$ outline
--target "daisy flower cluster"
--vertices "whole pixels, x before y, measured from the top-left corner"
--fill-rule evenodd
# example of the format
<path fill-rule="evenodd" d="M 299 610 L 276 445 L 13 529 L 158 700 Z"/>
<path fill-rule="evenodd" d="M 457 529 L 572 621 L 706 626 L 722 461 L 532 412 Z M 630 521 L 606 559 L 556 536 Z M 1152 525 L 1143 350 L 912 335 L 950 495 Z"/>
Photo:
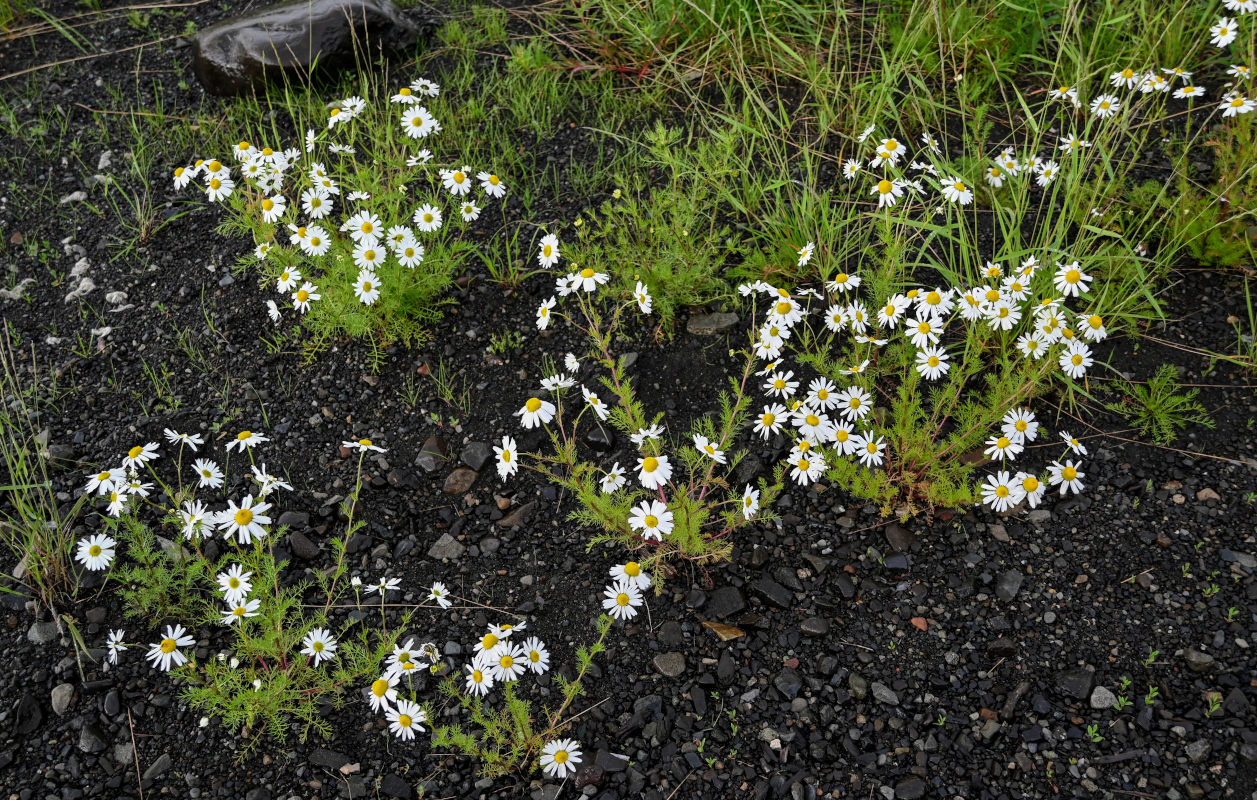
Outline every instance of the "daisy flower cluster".
<path fill-rule="evenodd" d="M 427 713 L 416 701 L 398 696 L 398 681 L 409 681 L 418 669 L 426 669 L 440 660 L 439 652 L 433 643 L 427 642 L 416 647 L 414 639 L 408 639 L 405 643 L 395 646 L 384 672 L 366 690 L 367 700 L 372 709 L 385 715 L 390 731 L 399 739 L 408 741 L 414 739 L 416 733 L 427 730 L 420 724 L 427 720 Z"/>
<path fill-rule="evenodd" d="M 747 353 L 746 370 L 736 391 L 722 397 L 722 414 L 700 418 L 679 445 L 670 445 L 661 414 L 647 420 L 622 363 L 610 354 L 604 325 L 615 331 L 625 314 L 649 316 L 654 308 L 650 288 L 639 280 L 627 297 L 615 298 L 599 289 L 609 281 L 605 273 L 575 267 L 555 278 L 555 294 L 541 302 L 536 314 L 536 326 L 543 331 L 560 318 L 587 337 L 591 349 L 585 361 L 567 353 L 562 368 L 549 364 L 538 388 L 525 397 L 515 415 L 523 429 L 549 427 L 560 458 L 533 457 L 529 467 L 576 491 L 584 509 L 578 519 L 596 525 L 633 547 L 653 550 L 641 563 L 651 565 L 667 554 L 679 552 L 695 558 L 711 558 L 728 548 L 727 535 L 756 517 L 762 503 L 769 506 L 781 488 L 780 474 L 732 493 L 724 476 L 743 455 L 730 447 L 750 405 L 746 392 L 753 358 Z M 579 460 L 571 443 L 582 420 L 591 425 L 610 425 L 620 430 L 638 448 L 635 462 L 602 464 Z M 650 578 L 640 581 L 617 581 L 607 588 L 604 609 L 615 619 L 633 618 Z M 515 438 L 507 434 L 494 449 L 499 476 L 505 481 L 517 473 L 521 463 Z M 543 267 L 555 267 L 561 259 L 558 238 L 550 233 L 539 244 L 538 258 Z M 596 378 L 592 364 L 608 367 L 611 374 Z M 563 301 L 576 305 L 572 312 L 558 310 Z M 601 302 L 611 306 L 608 314 L 597 313 Z"/>
<path fill-rule="evenodd" d="M 254 431 L 242 431 L 226 444 L 227 453 L 236 450 L 249 456 L 253 490 L 240 499 L 226 499 L 224 508 L 210 509 L 196 496 L 200 489 L 222 489 L 225 473 L 216 461 L 204 456 L 193 459 L 186 472 L 183 467 L 185 451 L 197 456 L 205 445 L 204 436 L 165 429 L 164 438 L 176 451 L 178 481 L 170 486 L 155 472 L 154 465 L 164 456 L 158 442 L 137 443 L 123 454 L 117 466 L 89 473 L 83 491 L 98 498 L 110 518 L 137 514 L 145 504 L 159 511 L 165 522 L 177 525 L 182 539 L 198 547 L 207 536 L 217 535 L 244 548 L 268 537 L 271 523 L 269 498 L 278 490 L 291 491 L 292 485 L 268 472 L 265 463 L 257 464 L 254 458 L 254 448 L 270 439 Z M 227 626 L 258 616 L 261 599 L 250 598 L 252 574 L 237 563 L 216 576 L 217 588 L 222 594 L 221 622 Z M 182 625 L 168 626 L 162 639 L 150 647 L 147 657 L 162 672 L 188 662 L 181 649 L 194 643 Z M 113 565 L 118 541 L 111 535 L 99 532 L 78 541 L 75 557 L 87 570 L 106 571 Z M 126 649 L 122 630 L 110 633 L 108 644 L 110 662 L 116 664 L 119 654 Z M 336 650 L 334 642 L 319 652 L 324 659 Z"/>
<path fill-rule="evenodd" d="M 937 384 L 959 394 L 965 378 L 975 370 L 967 364 L 952 382 L 948 378 L 959 362 L 994 357 L 975 353 L 973 333 L 998 353 L 1009 352 L 1022 371 L 1038 380 L 1055 370 L 1065 379 L 1082 379 L 1095 361 L 1091 346 L 1108 336 L 1104 318 L 1090 308 L 1072 312 L 1065 302 L 1075 298 L 1090 306 L 1093 278 L 1078 261 L 1059 258 L 1046 270 L 1032 253 L 1010 268 L 988 262 L 978 283 L 961 286 L 918 286 L 882 297 L 866 297 L 861 290 L 864 282 L 858 273 L 839 272 L 820 289 L 792 291 L 762 281 L 738 287 L 743 295 L 768 304 L 766 319 L 755 334 L 754 353 L 766 363 L 757 373 L 766 401 L 752 431 L 765 439 L 784 433 L 794 443 L 785 461 L 791 478 L 803 487 L 820 479 L 839 460 L 850 460 L 873 472 L 906 469 L 907 453 L 897 453 L 892 423 L 878 423 L 877 398 L 890 396 L 877 380 L 894 376 L 912 386 Z M 998 432 L 987 441 L 986 458 L 1003 461 L 1014 460 L 1037 434 L 1038 424 L 1029 408 L 1009 407 Z M 829 370 L 808 380 L 803 377 L 804 363 L 789 365 L 784 356 L 792 340 L 808 342 L 799 354 L 811 364 L 827 366 Z M 1021 472 L 1015 477 L 1000 473 L 1009 484 L 1019 481 L 1031 491 L 1035 478 Z M 813 258 L 814 243 L 800 248 L 800 262 Z M 841 347 L 848 361 L 833 361 L 829 350 Z M 1018 502 L 1030 495 L 1032 507 L 1041 495 L 1010 493 Z"/>
<path fill-rule="evenodd" d="M 506 196 L 507 184 L 495 171 L 457 164 L 432 171 L 433 153 L 423 145 L 442 129 L 438 120 L 424 103 L 440 94 L 439 86 L 423 77 L 398 90 L 380 110 L 356 95 L 328 105 L 325 128 L 307 130 L 303 146 L 279 150 L 241 140 L 229 156 L 177 168 L 173 176 L 176 189 L 196 183 L 210 201 L 225 203 L 256 240 L 255 254 L 283 302 L 267 301 L 269 317 L 278 325 L 283 319 L 282 304 L 304 315 L 322 302 L 335 301 L 337 309 L 363 315 L 383 325 L 409 292 L 420 290 L 434 295 L 433 276 L 448 275 L 454 261 L 448 242 L 453 219 L 465 225 L 478 219 L 485 205 Z M 395 125 L 403 136 L 380 136 L 381 125 Z"/>
<path fill-rule="evenodd" d="M 365 630 L 360 638 L 337 639 L 326 612 L 343 593 L 336 590 L 344 565 L 339 559 L 330 579 L 320 582 L 328 594 L 327 609 L 308 618 L 299 610 L 306 588 L 280 586 L 278 565 L 265 541 L 271 535 L 270 499 L 276 491 L 293 488 L 255 462 L 259 447 L 269 440 L 262 434 L 245 430 L 229 440 L 225 449 L 248 456 L 255 489 L 242 500 L 213 511 L 195 498 L 200 490 L 224 488 L 227 472 L 205 452 L 205 437 L 166 430 L 165 437 L 177 452 L 167 453 L 155 442 L 139 443 L 127 451 L 119 466 L 90 474 L 84 490 L 112 505 L 106 524 L 120 539 L 101 533 L 86 537 L 77 546 L 78 559 L 87 569 L 106 570 L 113 566 L 119 540 L 135 545 L 128 526 L 118 526 L 111 517 L 137 518 L 143 502 L 160 512 L 164 523 L 179 523 L 183 538 L 197 553 L 184 552 L 172 567 L 197 565 L 211 587 L 204 610 L 236 635 L 236 651 L 225 650 L 197 665 L 188 651 L 199 643 L 186 626 L 170 623 L 146 649 L 146 661 L 164 673 L 190 665 L 197 671 L 196 687 L 189 690 L 189 703 L 230 719 L 241 698 L 261 697 L 254 711 L 279 706 L 307 721 L 317 717 L 315 698 L 341 691 L 342 685 L 379 675 L 362 690 L 366 705 L 384 717 L 392 736 L 408 742 L 425 732 L 431 711 L 419 702 L 418 672 L 434 670 L 443 660 L 436 644 L 390 633 L 384 611 L 386 595 L 402 590 L 401 579 L 385 575 L 371 583 L 356 575 L 347 584 L 361 611 L 363 592 L 380 596 L 381 638 L 373 647 Z M 551 653 L 541 638 L 528 634 L 526 620 L 491 625 L 468 649 L 474 654 L 462 672 L 445 677 L 451 693 L 487 703 L 494 687 L 504 687 L 504 701 L 514 714 L 531 714 L 531 705 L 515 693 L 514 684 L 528 673 L 539 676 L 551 671 Z M 563 779 L 573 774 L 583 758 L 577 742 L 553 737 L 565 727 L 561 715 L 580 692 L 580 681 L 611 629 L 613 618 L 628 619 L 642 603 L 640 590 L 651 585 L 651 577 L 635 562 L 613 566 L 607 614 L 598 618 L 599 641 L 578 651 L 577 677 L 562 684 L 563 703 L 536 732 L 522 728 L 514 733 L 529 738 L 523 756 L 536 757 L 547 775 Z M 363 438 L 342 441 L 342 450 L 358 453 L 359 472 L 354 484 L 361 486 L 361 462 L 369 453 L 387 453 L 375 440 Z M 220 535 L 233 546 L 213 567 L 206 561 L 199 545 L 210 535 Z M 452 597 L 444 583 L 434 582 L 419 607 L 451 609 Z M 124 630 L 112 630 L 106 641 L 108 663 L 115 666 L 129 647 Z M 154 468 L 164 458 L 177 464 L 178 482 L 165 483 Z M 185 449 L 195 459 L 184 469 Z M 351 517 L 345 541 L 357 528 Z M 145 473 L 154 483 L 138 486 Z M 136 572 L 119 578 L 133 583 Z"/>

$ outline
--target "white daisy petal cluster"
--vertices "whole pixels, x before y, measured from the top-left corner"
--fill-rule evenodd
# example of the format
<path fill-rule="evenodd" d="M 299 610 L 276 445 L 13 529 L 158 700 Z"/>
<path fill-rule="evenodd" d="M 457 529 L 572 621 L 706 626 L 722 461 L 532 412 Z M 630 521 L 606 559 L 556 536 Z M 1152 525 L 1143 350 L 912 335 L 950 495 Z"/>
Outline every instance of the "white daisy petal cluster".
<path fill-rule="evenodd" d="M 174 187 L 182 190 L 196 179 L 210 201 L 224 203 L 253 231 L 256 241 L 255 255 L 299 315 L 309 313 L 327 295 L 346 297 L 340 286 L 352 287 L 352 296 L 364 306 L 391 305 L 420 280 L 409 273 L 421 264 L 431 247 L 443 245 L 451 236 L 446 218 L 460 218 L 464 225 L 474 222 L 488 203 L 507 195 L 507 184 L 497 172 L 461 165 L 440 169 L 434 175 L 423 169 L 433 157 L 429 149 L 414 150 L 405 158 L 407 186 L 375 187 L 372 169 L 359 168 L 351 158 L 359 152 L 354 142 L 368 142 L 381 114 L 395 118 L 405 136 L 402 142 L 420 143 L 441 132 L 441 123 L 420 99 L 439 96 L 439 86 L 422 77 L 396 91 L 379 109 L 356 95 L 328 104 L 326 130 L 306 130 L 303 148 L 276 150 L 242 141 L 232 148 L 231 158 L 198 161 L 174 170 Z M 277 304 L 268 301 L 269 314 L 277 325 L 284 319 Z M 408 196 L 399 204 L 394 198 L 399 192 Z"/>

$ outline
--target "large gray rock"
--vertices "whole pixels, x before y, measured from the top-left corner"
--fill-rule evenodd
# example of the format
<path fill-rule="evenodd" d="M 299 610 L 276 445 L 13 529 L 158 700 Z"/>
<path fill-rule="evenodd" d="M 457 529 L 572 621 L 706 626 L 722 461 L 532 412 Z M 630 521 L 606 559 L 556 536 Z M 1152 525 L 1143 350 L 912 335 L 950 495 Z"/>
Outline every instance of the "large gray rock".
<path fill-rule="evenodd" d="M 365 54 L 380 48 L 395 49 L 414 43 L 418 32 L 416 26 L 406 20 L 392 0 L 293 0 L 253 11 L 210 27 L 193 37 L 193 65 L 195 73 L 208 92 L 226 96 L 242 94 L 261 87 L 265 82 L 302 84 L 316 62 L 320 69 L 353 66 L 355 46 Z M 363 57 L 362 62 L 371 63 L 371 57 Z"/>

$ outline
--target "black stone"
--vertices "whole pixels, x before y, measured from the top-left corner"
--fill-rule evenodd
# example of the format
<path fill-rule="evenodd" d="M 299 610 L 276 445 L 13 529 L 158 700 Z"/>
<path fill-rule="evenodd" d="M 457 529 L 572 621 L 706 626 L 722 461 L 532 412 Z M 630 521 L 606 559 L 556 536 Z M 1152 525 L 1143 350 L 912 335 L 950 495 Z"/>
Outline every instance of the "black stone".
<path fill-rule="evenodd" d="M 783 695 L 788 699 L 794 699 L 798 694 L 802 687 L 802 679 L 797 670 L 787 667 L 781 670 L 774 679 L 774 687 Z"/>
<path fill-rule="evenodd" d="M 32 695 L 26 694 L 19 702 L 16 711 L 13 731 L 19 735 L 29 735 L 38 729 L 43 720 L 42 711 L 38 702 Z"/>
<path fill-rule="evenodd" d="M 295 0 L 259 9 L 227 20 L 204 30 L 193 38 L 193 69 L 208 93 L 225 96 L 244 94 L 267 83 L 303 83 L 316 63 L 319 69 L 355 67 L 355 47 L 368 47 L 366 54 L 359 50 L 361 63 L 373 63 L 369 52 L 380 47 L 394 49 L 412 44 L 417 36 L 417 28 L 404 18 L 392 0 Z"/>
<path fill-rule="evenodd" d="M 382 780 L 380 786 L 380 791 L 387 796 L 404 800 L 409 800 L 414 796 L 411 788 L 405 781 L 395 774 L 389 772 Z"/>
<path fill-rule="evenodd" d="M 434 434 L 425 441 L 418 456 L 415 460 L 415 466 L 430 474 L 439 470 L 447 459 L 448 445 L 441 435 Z"/>
<path fill-rule="evenodd" d="M 1061 694 L 1075 699 L 1084 700 L 1089 698 L 1094 678 L 1094 673 L 1091 669 L 1077 668 L 1062 671 L 1056 674 L 1054 682 L 1055 687 Z"/>
<path fill-rule="evenodd" d="M 350 758 L 344 754 L 323 748 L 318 748 L 310 754 L 309 759 L 311 763 L 335 771 L 346 764 L 350 763 Z"/>
<path fill-rule="evenodd" d="M 789 608 L 794 596 L 785 588 L 767 576 L 763 576 L 752 586 L 755 593 L 767 602 L 780 608 Z"/>
<path fill-rule="evenodd" d="M 615 432 L 600 423 L 596 422 L 584 434 L 584 441 L 590 448 L 598 452 L 608 452 L 615 448 L 616 440 Z"/>
<path fill-rule="evenodd" d="M 480 442 L 470 442 L 462 451 L 460 455 L 461 460 L 469 467 L 473 470 L 479 472 L 490 459 L 494 457 L 493 451 L 490 445 Z"/>
<path fill-rule="evenodd" d="M 289 534 L 289 545 L 292 552 L 295 556 L 304 560 L 309 561 L 316 559 L 319 555 L 319 547 L 308 537 L 296 529 Z"/>
<path fill-rule="evenodd" d="M 723 586 L 712 592 L 707 601 L 706 608 L 708 613 L 720 619 L 724 619 L 745 609 L 746 605 L 745 600 L 740 590 L 731 586 Z"/>
<path fill-rule="evenodd" d="M 911 777 L 902 781 L 895 786 L 895 796 L 896 800 L 918 800 L 924 796 L 926 789 L 924 782 L 919 777 Z"/>
<path fill-rule="evenodd" d="M 1002 575 L 996 588 L 996 594 L 999 599 L 1008 602 L 1014 599 L 1019 592 L 1025 575 L 1020 571 L 1016 570 L 1009 570 Z"/>
<path fill-rule="evenodd" d="M 106 736 L 99 726 L 93 723 L 90 723 L 83 726 L 80 732 L 78 747 L 82 751 L 86 753 L 98 753 L 104 751 L 108 745 L 108 741 Z"/>
<path fill-rule="evenodd" d="M 885 533 L 887 541 L 891 548 L 898 552 L 905 552 L 909 550 L 915 538 L 912 533 L 897 524 L 892 524 L 887 526 Z"/>

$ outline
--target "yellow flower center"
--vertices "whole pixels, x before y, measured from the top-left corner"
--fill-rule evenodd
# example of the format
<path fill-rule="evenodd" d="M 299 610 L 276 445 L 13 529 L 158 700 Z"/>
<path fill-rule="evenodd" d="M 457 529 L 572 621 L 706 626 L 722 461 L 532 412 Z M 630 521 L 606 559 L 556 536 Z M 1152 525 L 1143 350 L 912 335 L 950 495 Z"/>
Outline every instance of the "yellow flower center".
<path fill-rule="evenodd" d="M 816 415 L 812 414 L 808 414 L 805 418 L 805 422 L 810 426 L 815 426 L 819 425 L 820 421 Z"/>
<path fill-rule="evenodd" d="M 1065 467 L 1062 471 L 1062 477 L 1068 481 L 1074 481 L 1077 477 L 1077 470 L 1073 467 Z"/>
<path fill-rule="evenodd" d="M 877 184 L 877 190 L 882 194 L 889 194 L 892 190 L 892 182 L 886 179 L 882 179 Z"/>
<path fill-rule="evenodd" d="M 1083 357 L 1079 354 L 1075 354 L 1071 359 L 1072 364 L 1076 366 L 1080 366 L 1083 361 Z"/>
<path fill-rule="evenodd" d="M 630 562 L 626 563 L 624 569 L 625 574 L 634 577 L 640 576 L 641 570 L 639 563 L 631 560 Z"/>
<path fill-rule="evenodd" d="M 930 367 L 935 367 L 939 366 L 940 362 L 939 358 L 935 356 L 930 356 L 927 362 Z"/>
<path fill-rule="evenodd" d="M 337 108 L 330 109 L 329 116 L 331 117 L 335 117 L 340 114 L 341 109 Z"/>
<path fill-rule="evenodd" d="M 527 400 L 525 407 L 529 413 L 536 412 L 541 408 L 542 402 L 539 398 L 534 397 Z"/>
<path fill-rule="evenodd" d="M 98 545 L 92 545 L 89 549 L 89 555 L 93 557 L 100 556 L 102 552 L 102 548 Z"/>
<path fill-rule="evenodd" d="M 317 653 L 323 652 L 324 648 L 324 642 L 320 640 L 317 640 L 312 643 L 312 650 Z"/>
<path fill-rule="evenodd" d="M 1018 431 L 1025 432 L 1028 428 L 1028 424 L 1025 420 L 1019 419 L 1015 424 L 1015 426 Z"/>
<path fill-rule="evenodd" d="M 850 435 L 849 431 L 845 429 L 838 429 L 834 435 L 835 440 L 841 443 L 845 442 L 849 439 Z"/>
<path fill-rule="evenodd" d="M 580 273 L 582 278 L 588 279 L 594 277 L 595 271 L 591 268 L 585 268 Z"/>
<path fill-rule="evenodd" d="M 773 385 L 775 390 L 784 390 L 786 386 L 786 383 L 784 379 L 779 378 L 775 379 Z"/>
<path fill-rule="evenodd" d="M 404 87 L 399 90 L 399 95 L 404 96 L 409 96 L 413 93 L 409 87 Z"/>
<path fill-rule="evenodd" d="M 653 457 L 646 457 L 643 462 L 642 468 L 644 472 L 653 473 L 658 467 L 659 463 L 658 459 L 652 456 Z"/>
<path fill-rule="evenodd" d="M 384 697 L 389 687 L 388 681 L 384 679 L 378 679 L 372 683 L 372 692 L 377 697 Z"/>
<path fill-rule="evenodd" d="M 543 253 L 544 257 L 549 258 L 552 253 L 552 246 L 547 244 L 543 249 Z"/>
<path fill-rule="evenodd" d="M 646 527 L 652 529 L 658 526 L 659 519 L 653 515 L 647 515 L 644 519 L 644 523 Z"/>
<path fill-rule="evenodd" d="M 478 684 L 483 682 L 483 674 L 479 669 L 474 669 L 471 675 L 473 682 Z"/>
<path fill-rule="evenodd" d="M 1023 489 L 1029 493 L 1036 491 L 1039 486 L 1039 482 L 1035 476 L 1028 476 L 1023 481 Z"/>
<path fill-rule="evenodd" d="M 810 462 L 805 458 L 801 458 L 797 463 L 797 468 L 801 471 L 807 472 L 810 468 Z"/>
<path fill-rule="evenodd" d="M 962 182 L 958 181 L 953 184 L 954 189 L 960 192 L 964 192 L 966 189 L 966 185 Z"/>
<path fill-rule="evenodd" d="M 859 397 L 852 397 L 849 402 L 849 407 L 854 409 L 861 407 L 861 401 Z"/>
<path fill-rule="evenodd" d="M 1068 283 L 1073 284 L 1078 283 L 1081 278 L 1081 273 L 1077 270 L 1071 269 L 1066 272 L 1065 279 Z"/>
<path fill-rule="evenodd" d="M 490 650 L 498 643 L 499 639 L 495 634 L 489 633 L 483 637 L 481 645 L 484 650 Z"/>
<path fill-rule="evenodd" d="M 792 309 L 792 304 L 786 300 L 776 305 L 776 310 L 779 315 L 787 315 Z"/>
<path fill-rule="evenodd" d="M 364 293 L 368 293 L 372 291 L 373 286 L 370 281 L 364 281 L 363 285 L 363 289 Z"/>
<path fill-rule="evenodd" d="M 1121 71 L 1121 77 L 1125 79 L 1129 79 L 1133 77 L 1134 73 L 1132 69 L 1128 68 Z"/>
<path fill-rule="evenodd" d="M 457 171 L 452 175 L 453 182 L 457 184 L 461 184 L 466 179 L 466 175 L 461 171 Z"/>
<path fill-rule="evenodd" d="M 1009 315 L 1010 311 L 1007 307 L 1001 307 L 998 311 L 999 318 L 1005 318 Z"/>
<path fill-rule="evenodd" d="M 268 211 L 272 210 L 275 204 L 270 198 L 268 198 L 263 200 L 262 205 L 263 210 Z"/>
<path fill-rule="evenodd" d="M 829 392 L 825 389 L 819 389 L 817 392 L 817 398 L 821 400 L 826 400 L 829 396 Z"/>
<path fill-rule="evenodd" d="M 991 288 L 986 291 L 985 295 L 985 299 L 989 302 L 994 302 L 998 300 L 1000 295 L 997 289 Z"/>
<path fill-rule="evenodd" d="M 247 610 L 245 606 L 238 606 L 231 612 L 237 617 L 244 617 Z"/>
<path fill-rule="evenodd" d="M 133 459 L 139 456 L 143 451 L 143 446 L 135 446 L 128 451 L 129 458 Z"/>
<path fill-rule="evenodd" d="M 931 327 L 928 321 L 922 321 L 917 326 L 920 333 L 926 334 L 930 332 Z"/>
<path fill-rule="evenodd" d="M 839 285 L 844 284 L 848 281 L 849 277 L 848 273 L 842 272 L 844 273 L 840 273 L 835 277 L 834 282 Z"/>
<path fill-rule="evenodd" d="M 878 445 L 874 442 L 869 442 L 866 446 L 867 452 L 871 454 L 876 453 L 878 449 Z"/>
<path fill-rule="evenodd" d="M 176 640 L 172 638 L 166 638 L 162 640 L 160 647 L 161 651 L 168 654 L 174 651 L 177 646 Z"/>
<path fill-rule="evenodd" d="M 896 307 L 892 304 L 888 304 L 885 308 L 885 316 L 890 317 L 895 316 L 896 312 Z"/>
<path fill-rule="evenodd" d="M 235 577 L 231 577 L 228 582 L 229 586 L 233 589 L 238 589 L 241 584 L 239 579 Z"/>
<path fill-rule="evenodd" d="M 884 146 L 887 151 L 893 152 L 898 149 L 898 144 L 896 140 L 891 139 L 886 142 Z"/>
<path fill-rule="evenodd" d="M 630 605 L 630 598 L 628 594 L 622 592 L 617 595 L 616 600 L 617 604 L 622 607 Z"/>
<path fill-rule="evenodd" d="M 1008 488 L 1006 486 L 1000 485 L 995 492 L 998 497 L 1003 498 L 1008 497 L 1010 493 Z"/>
<path fill-rule="evenodd" d="M 1088 324 L 1095 329 L 1100 329 L 1103 325 L 1103 321 L 1101 317 L 1097 315 L 1094 315 L 1088 318 Z"/>
<path fill-rule="evenodd" d="M 253 512 L 245 507 L 237 511 L 234 516 L 235 523 L 240 526 L 247 526 L 252 522 L 253 516 Z"/>
<path fill-rule="evenodd" d="M 222 165 L 218 160 L 213 160 L 207 165 L 206 170 L 211 173 L 214 173 L 221 169 Z"/>
<path fill-rule="evenodd" d="M 511 460 L 511 454 L 509 450 L 504 450 L 501 457 L 504 462 L 509 463 Z"/>
<path fill-rule="evenodd" d="M 302 303 L 305 303 L 309 298 L 309 292 L 301 288 L 296 294 L 297 300 Z"/>
<path fill-rule="evenodd" d="M 405 714 L 400 714 L 398 718 L 398 723 L 400 727 L 407 728 L 411 727 L 412 723 L 412 719 L 409 715 Z"/>
<path fill-rule="evenodd" d="M 563 750 L 559 750 L 554 754 L 553 758 L 556 763 L 562 764 L 567 762 L 569 757 L 567 752 Z"/>
<path fill-rule="evenodd" d="M 214 177 L 209 183 L 210 188 L 214 190 L 218 190 L 222 184 L 220 180 Z"/>

